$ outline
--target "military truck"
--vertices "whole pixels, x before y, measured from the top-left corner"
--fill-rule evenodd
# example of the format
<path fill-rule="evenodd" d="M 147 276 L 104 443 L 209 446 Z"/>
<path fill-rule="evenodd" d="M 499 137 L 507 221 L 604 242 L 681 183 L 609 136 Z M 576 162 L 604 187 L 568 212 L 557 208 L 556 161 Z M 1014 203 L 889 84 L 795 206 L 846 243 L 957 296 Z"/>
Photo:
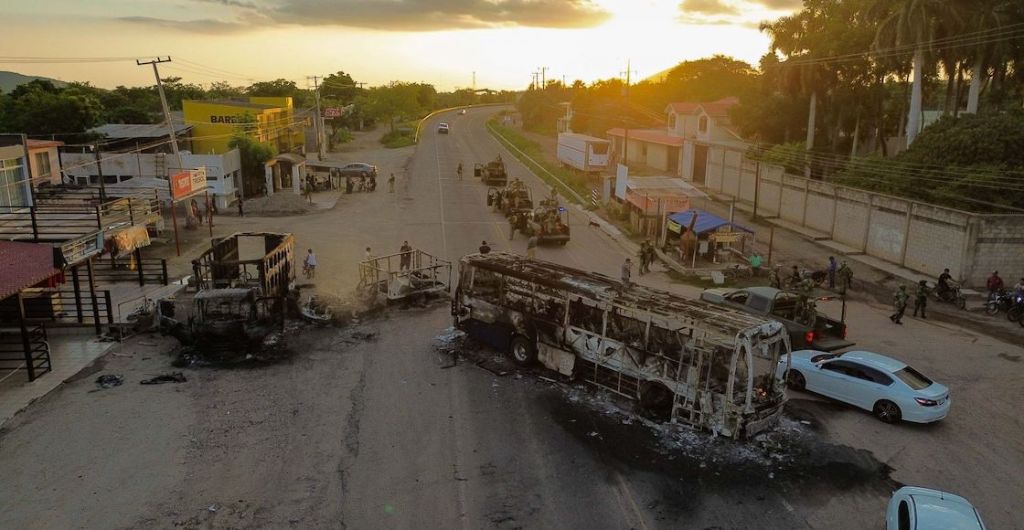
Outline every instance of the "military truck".
<path fill-rule="evenodd" d="M 475 164 L 474 169 L 474 176 L 481 178 L 483 183 L 487 185 L 498 186 L 505 186 L 508 180 L 504 162 L 499 154 L 496 159 L 486 164 Z"/>

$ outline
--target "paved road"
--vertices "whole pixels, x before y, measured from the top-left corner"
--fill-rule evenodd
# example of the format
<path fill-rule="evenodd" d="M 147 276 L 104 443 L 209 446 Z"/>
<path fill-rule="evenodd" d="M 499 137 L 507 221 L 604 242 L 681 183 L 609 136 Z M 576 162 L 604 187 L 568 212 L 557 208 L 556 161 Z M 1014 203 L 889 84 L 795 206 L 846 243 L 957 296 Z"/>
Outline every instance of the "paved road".
<path fill-rule="evenodd" d="M 853 338 L 864 348 L 895 352 L 953 388 L 953 414 L 935 426 L 883 425 L 865 413 L 796 393 L 782 433 L 752 448 L 704 435 L 647 426 L 608 399 L 586 388 L 549 383 L 533 373 L 498 375 L 465 361 L 452 369 L 432 345 L 451 323 L 446 306 L 392 310 L 353 329 L 305 329 L 291 340 L 293 357 L 250 370 L 186 369 L 189 383 L 146 388 L 133 383 L 95 394 L 91 374 L 65 385 L 10 422 L 0 436 L 0 528 L 630 528 L 877 528 L 888 496 L 900 482 L 958 491 L 976 502 L 991 528 L 1024 527 L 1017 505 L 1024 496 L 1024 425 L 1017 410 L 1023 399 L 1022 349 L 948 325 L 910 319 L 903 329 L 888 324 L 885 308 L 853 302 L 848 313 Z M 417 149 L 372 152 L 384 172 L 398 175 L 397 192 L 344 196 L 335 209 L 301 217 L 222 219 L 217 231 L 260 228 L 295 232 L 299 248 L 314 247 L 319 255 L 318 292 L 344 295 L 356 284 L 355 266 L 368 245 L 375 254 L 397 251 L 402 241 L 456 261 L 486 239 L 495 249 L 525 252 L 525 239 L 508 240 L 507 222 L 485 206 L 486 188 L 469 174 L 459 181 L 454 170 L 460 161 L 468 169 L 501 153 L 512 175 L 525 179 L 539 198 L 547 189 L 486 133 L 484 122 L 493 109 L 472 109 L 465 117 L 449 113 L 432 118 Z M 625 255 L 613 241 L 572 211 L 573 240 L 566 246 L 540 248 L 537 257 L 615 276 Z M 124 374 L 129 382 L 169 369 L 169 340 L 145 337 L 121 346 L 99 369 Z M 640 281 L 693 294 L 656 273 Z M 437 121 L 452 123 L 450 136 L 434 134 Z M 477 358 L 489 359 L 499 353 L 480 350 Z"/>

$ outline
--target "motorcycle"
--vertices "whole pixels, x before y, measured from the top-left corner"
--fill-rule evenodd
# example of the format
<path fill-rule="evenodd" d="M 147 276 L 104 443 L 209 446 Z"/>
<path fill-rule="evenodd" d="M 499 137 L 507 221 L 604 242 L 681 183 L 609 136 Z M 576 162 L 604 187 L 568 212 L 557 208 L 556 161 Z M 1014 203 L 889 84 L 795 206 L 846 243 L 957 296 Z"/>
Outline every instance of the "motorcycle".
<path fill-rule="evenodd" d="M 1011 305 L 1007 310 L 1007 319 L 1013 322 L 1024 322 L 1024 299 L 1024 295 L 1018 293 L 1014 293 Z"/>
<path fill-rule="evenodd" d="M 995 315 L 1000 312 L 1007 312 L 1009 317 L 1009 310 L 1016 304 L 1021 302 L 1024 298 L 1009 291 L 1001 288 L 1000 290 L 991 294 L 984 308 L 985 313 L 991 316 Z"/>
<path fill-rule="evenodd" d="M 815 287 L 821 287 L 824 283 L 828 276 L 827 270 L 819 270 L 813 271 L 804 269 L 800 271 L 800 280 L 795 279 L 792 275 L 787 275 L 783 281 L 783 286 L 787 289 L 795 289 L 800 282 L 804 280 L 810 280 Z"/>
<path fill-rule="evenodd" d="M 966 300 L 961 291 L 961 287 L 958 283 L 948 282 L 946 290 L 941 290 L 937 289 L 934 291 L 936 298 L 940 301 L 954 304 L 959 309 L 965 309 L 966 304 Z"/>

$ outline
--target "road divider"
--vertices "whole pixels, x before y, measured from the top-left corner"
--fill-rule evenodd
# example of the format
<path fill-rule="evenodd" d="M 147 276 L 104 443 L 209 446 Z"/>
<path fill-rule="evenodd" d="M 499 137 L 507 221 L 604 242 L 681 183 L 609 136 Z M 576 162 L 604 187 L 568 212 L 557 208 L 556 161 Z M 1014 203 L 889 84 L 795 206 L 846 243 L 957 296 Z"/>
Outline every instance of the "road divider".
<path fill-rule="evenodd" d="M 487 127 L 490 133 L 505 147 L 510 150 L 517 159 L 533 171 L 536 175 L 549 184 L 560 188 L 568 198 L 577 204 L 585 208 L 592 207 L 589 201 L 583 198 L 572 186 L 556 175 L 542 163 L 530 156 L 512 142 L 499 128 L 492 119 L 487 122 Z"/>

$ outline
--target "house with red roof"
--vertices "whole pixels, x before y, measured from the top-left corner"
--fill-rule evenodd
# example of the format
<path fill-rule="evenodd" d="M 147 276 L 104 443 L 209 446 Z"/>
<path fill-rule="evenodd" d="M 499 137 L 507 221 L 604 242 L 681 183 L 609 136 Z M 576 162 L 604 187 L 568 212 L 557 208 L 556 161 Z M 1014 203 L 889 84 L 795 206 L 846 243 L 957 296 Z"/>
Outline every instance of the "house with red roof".
<path fill-rule="evenodd" d="M 665 128 L 653 129 L 633 129 L 613 128 L 606 132 L 613 141 L 613 149 L 621 158 L 624 145 L 629 164 L 636 164 L 659 170 L 702 184 L 705 179 L 707 167 L 708 145 L 726 145 L 744 148 L 747 144 L 732 125 L 729 115 L 729 110 L 740 102 L 737 97 L 728 97 L 712 102 L 677 102 L 668 104 L 665 109 L 666 123 Z"/>

